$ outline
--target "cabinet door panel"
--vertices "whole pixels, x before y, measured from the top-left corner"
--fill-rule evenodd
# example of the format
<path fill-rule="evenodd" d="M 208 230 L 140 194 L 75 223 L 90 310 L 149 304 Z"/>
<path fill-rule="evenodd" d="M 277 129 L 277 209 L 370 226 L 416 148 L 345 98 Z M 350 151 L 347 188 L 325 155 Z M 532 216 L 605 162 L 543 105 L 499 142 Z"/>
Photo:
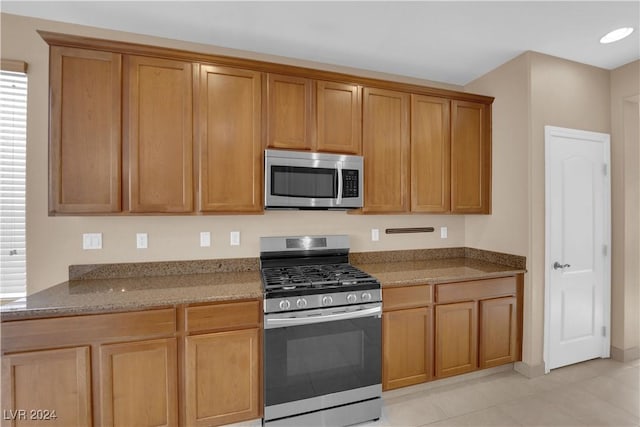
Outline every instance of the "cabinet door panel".
<path fill-rule="evenodd" d="M 450 101 L 446 99 L 415 95 L 411 95 L 411 212 L 448 212 L 450 207 Z"/>
<path fill-rule="evenodd" d="M 359 86 L 332 82 L 317 81 L 317 150 L 336 153 L 357 154 L 361 153 L 361 99 Z"/>
<path fill-rule="evenodd" d="M 383 388 L 387 390 L 424 382 L 430 380 L 433 375 L 433 309 L 429 307 L 385 312 L 383 316 Z"/>
<path fill-rule="evenodd" d="M 409 95 L 404 93 L 379 89 L 365 88 L 363 92 L 363 143 L 365 187 L 363 212 L 379 213 L 406 212 L 408 208 L 409 158 Z"/>
<path fill-rule="evenodd" d="M 220 425 L 258 418 L 260 414 L 259 401 L 259 329 L 240 330 L 186 337 L 186 351 L 185 355 L 186 367 L 186 425 Z"/>
<path fill-rule="evenodd" d="M 491 149 L 490 110 L 487 105 L 461 101 L 452 101 L 451 178 L 451 210 L 455 213 L 483 213 L 487 214 L 491 212 Z"/>
<path fill-rule="evenodd" d="M 174 426 L 178 423 L 177 400 L 177 350 L 175 338 L 104 345 L 100 346 L 100 422 L 102 426 Z"/>
<path fill-rule="evenodd" d="M 49 209 L 51 213 L 103 213 L 121 211 L 121 85 L 122 75 L 120 54 L 82 49 L 52 46 L 50 53 L 50 104 L 51 111 L 50 134 L 50 182 Z"/>
<path fill-rule="evenodd" d="M 200 108 L 200 210 L 214 212 L 258 212 L 262 210 L 262 177 L 261 110 L 261 73 L 252 71 L 212 66 L 202 66 L 200 72 L 199 102 Z"/>
<path fill-rule="evenodd" d="M 129 207 L 130 212 L 189 212 L 193 210 L 192 166 L 193 162 L 192 126 L 193 80 L 191 63 L 146 57 L 129 56 L 125 58 L 126 70 L 125 93 L 127 97 L 125 105 L 125 128 L 128 161 Z"/>
<path fill-rule="evenodd" d="M 487 368 L 516 361 L 517 322 L 516 313 L 516 297 L 507 297 L 488 300 L 480 301 L 480 368 Z"/>
<path fill-rule="evenodd" d="M 476 302 L 462 302 L 464 303 L 449 304 L 436 306 L 436 313 L 435 317 L 436 331 L 435 336 L 436 358 L 435 363 L 436 377 L 444 377 L 468 372 L 477 369 L 478 327 Z"/>
<path fill-rule="evenodd" d="M 65 349 L 40 351 L 2 355 L 2 408 L 4 409 L 3 426 L 18 426 L 41 425 L 67 427 L 65 426 L 91 426 L 91 384 L 89 347 L 78 347 Z M 56 411 L 53 419 L 32 420 L 30 410 Z M 19 410 L 26 410 L 25 416 L 20 416 Z M 6 418 L 11 413 L 15 415 L 13 420 Z"/>
<path fill-rule="evenodd" d="M 298 77 L 269 74 L 267 91 L 268 103 L 268 138 L 267 145 L 271 148 L 277 148 L 301 150 L 311 150 L 313 145 L 312 136 L 315 131 L 313 127 L 312 96 L 312 80 Z"/>

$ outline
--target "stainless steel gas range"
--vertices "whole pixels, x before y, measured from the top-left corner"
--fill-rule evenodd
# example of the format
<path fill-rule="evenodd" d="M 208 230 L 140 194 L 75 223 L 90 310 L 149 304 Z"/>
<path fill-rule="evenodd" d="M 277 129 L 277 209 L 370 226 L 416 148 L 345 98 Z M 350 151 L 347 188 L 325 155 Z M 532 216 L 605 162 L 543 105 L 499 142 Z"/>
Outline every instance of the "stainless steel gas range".
<path fill-rule="evenodd" d="M 264 310 L 264 411 L 263 424 L 271 426 L 344 426 L 377 419 L 381 413 L 381 288 L 378 280 L 348 263 L 349 239 L 344 235 L 269 237 L 261 238 L 261 269 L 265 295 Z"/>

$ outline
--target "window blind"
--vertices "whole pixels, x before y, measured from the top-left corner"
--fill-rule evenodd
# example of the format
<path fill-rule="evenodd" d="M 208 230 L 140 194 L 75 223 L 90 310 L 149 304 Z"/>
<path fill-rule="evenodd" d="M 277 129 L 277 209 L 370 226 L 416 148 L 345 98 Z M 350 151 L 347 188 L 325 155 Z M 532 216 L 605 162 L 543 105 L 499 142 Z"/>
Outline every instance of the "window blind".
<path fill-rule="evenodd" d="M 0 71 L 0 300 L 23 297 L 26 293 L 26 218 L 25 201 L 26 167 L 26 128 L 27 106 L 27 77 L 25 73 L 5 71 Z"/>

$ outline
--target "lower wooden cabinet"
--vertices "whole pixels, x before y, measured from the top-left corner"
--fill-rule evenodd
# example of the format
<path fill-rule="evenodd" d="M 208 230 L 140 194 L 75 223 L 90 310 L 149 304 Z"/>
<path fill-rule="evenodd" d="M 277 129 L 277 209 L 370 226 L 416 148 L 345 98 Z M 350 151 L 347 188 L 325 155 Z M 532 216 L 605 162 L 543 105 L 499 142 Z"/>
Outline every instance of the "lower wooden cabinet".
<path fill-rule="evenodd" d="M 383 315 L 383 389 L 387 390 L 420 383 L 430 380 L 433 376 L 433 310 L 430 306 L 417 308 L 386 312 Z"/>
<path fill-rule="evenodd" d="M 105 426 L 172 426 L 178 423 L 177 347 L 175 338 L 102 345 L 99 350 L 100 364 L 100 425 Z"/>
<path fill-rule="evenodd" d="M 478 365 L 477 358 L 478 327 L 477 312 L 477 303 L 472 301 L 452 304 L 438 305 L 435 310 L 436 333 L 435 331 L 436 346 L 435 367 L 436 377 L 445 377 L 464 373 L 476 370 Z"/>
<path fill-rule="evenodd" d="M 513 362 L 516 360 L 517 346 L 517 299 L 514 297 L 506 297 L 480 301 L 480 331 L 479 354 L 479 368 L 487 368 Z"/>
<path fill-rule="evenodd" d="M 260 381 L 259 376 L 259 328 L 222 332 L 187 337 L 185 357 L 186 367 L 186 424 L 190 426 L 227 424 L 250 419 L 258 418 L 260 413 L 259 402 Z"/>
<path fill-rule="evenodd" d="M 2 426 L 44 425 L 65 427 L 70 426 L 92 426 L 90 358 L 89 346 L 71 348 L 26 352 L 4 355 L 2 361 L 2 403 L 3 413 Z"/>

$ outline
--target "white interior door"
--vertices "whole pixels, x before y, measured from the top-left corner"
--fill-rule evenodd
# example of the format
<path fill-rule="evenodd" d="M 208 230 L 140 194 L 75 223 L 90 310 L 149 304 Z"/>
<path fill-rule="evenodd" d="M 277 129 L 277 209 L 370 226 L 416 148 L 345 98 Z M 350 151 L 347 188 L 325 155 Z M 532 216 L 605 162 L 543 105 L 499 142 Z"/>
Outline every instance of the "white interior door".
<path fill-rule="evenodd" d="M 545 363 L 547 370 L 599 357 L 608 357 L 610 341 L 610 216 L 609 135 L 605 134 L 545 126 L 546 170 L 546 250 Z"/>

